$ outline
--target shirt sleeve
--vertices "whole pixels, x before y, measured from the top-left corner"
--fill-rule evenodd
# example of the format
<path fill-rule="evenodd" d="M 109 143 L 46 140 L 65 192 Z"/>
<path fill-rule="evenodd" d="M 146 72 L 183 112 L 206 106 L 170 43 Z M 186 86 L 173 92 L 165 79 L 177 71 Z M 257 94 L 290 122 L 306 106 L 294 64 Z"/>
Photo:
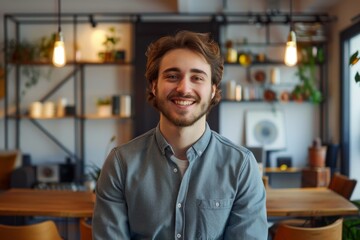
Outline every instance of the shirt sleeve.
<path fill-rule="evenodd" d="M 251 152 L 246 157 L 246 158 L 238 176 L 238 190 L 228 221 L 226 228 L 225 227 L 224 239 L 231 240 L 266 240 L 268 236 L 268 228 L 266 210 L 266 192 L 262 181 L 261 176 L 256 160 Z"/>
<path fill-rule="evenodd" d="M 127 214 L 127 210 L 124 192 L 124 187 L 122 179 L 124 178 L 124 171 L 118 158 L 115 149 L 110 152 L 102 168 L 101 173 L 96 186 L 96 199 L 92 222 L 93 236 L 93 240 L 98 240 L 119 239 L 126 240 L 130 239 L 130 234 Z"/>

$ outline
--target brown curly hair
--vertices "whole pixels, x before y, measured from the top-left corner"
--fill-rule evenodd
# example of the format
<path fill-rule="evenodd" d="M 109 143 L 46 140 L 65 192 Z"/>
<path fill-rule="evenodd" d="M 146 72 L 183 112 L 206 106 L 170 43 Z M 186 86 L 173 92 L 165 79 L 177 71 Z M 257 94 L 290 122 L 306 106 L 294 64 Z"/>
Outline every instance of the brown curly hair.
<path fill-rule="evenodd" d="M 220 83 L 222 78 L 224 65 L 219 46 L 210 36 L 210 33 L 197 33 L 189 31 L 181 31 L 172 36 L 165 36 L 150 44 L 146 52 L 147 62 L 145 76 L 148 82 L 146 93 L 148 102 L 157 109 L 157 105 L 155 100 L 155 96 L 152 91 L 152 83 L 158 79 L 160 63 L 164 55 L 168 52 L 175 49 L 189 49 L 202 55 L 211 66 L 211 81 L 216 87 L 215 95 L 211 101 L 210 108 L 218 104 L 221 99 Z"/>

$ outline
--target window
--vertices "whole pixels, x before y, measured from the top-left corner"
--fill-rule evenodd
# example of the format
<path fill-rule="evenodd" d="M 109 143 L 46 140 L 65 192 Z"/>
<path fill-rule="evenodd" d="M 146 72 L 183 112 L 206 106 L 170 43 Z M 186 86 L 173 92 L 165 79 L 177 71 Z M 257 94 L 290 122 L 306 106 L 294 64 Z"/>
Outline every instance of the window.
<path fill-rule="evenodd" d="M 355 172 L 360 166 L 360 112 L 359 110 L 360 84 L 355 82 L 355 75 L 356 71 L 360 71 L 360 62 L 350 68 L 349 63 L 349 57 L 357 51 L 360 51 L 360 22 L 357 23 L 340 33 L 341 53 L 341 70 L 340 68 L 341 76 L 341 150 L 341 172 L 346 175 L 350 176 L 352 178 L 359 178 Z M 359 195 L 360 193 L 354 193 L 354 195 Z"/>

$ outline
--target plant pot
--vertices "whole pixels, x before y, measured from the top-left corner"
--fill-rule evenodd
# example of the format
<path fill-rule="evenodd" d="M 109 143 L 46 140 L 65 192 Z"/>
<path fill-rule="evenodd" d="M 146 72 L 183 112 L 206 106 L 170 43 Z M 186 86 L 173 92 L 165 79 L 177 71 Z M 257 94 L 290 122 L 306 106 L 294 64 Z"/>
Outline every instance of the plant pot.
<path fill-rule="evenodd" d="M 308 149 L 309 159 L 309 163 L 310 167 L 315 167 L 313 168 L 320 167 L 325 167 L 326 155 L 327 146 L 323 146 L 317 148 L 311 147 Z"/>
<path fill-rule="evenodd" d="M 103 117 L 108 117 L 112 115 L 112 109 L 111 105 L 101 105 L 97 107 L 97 112 L 98 116 Z"/>

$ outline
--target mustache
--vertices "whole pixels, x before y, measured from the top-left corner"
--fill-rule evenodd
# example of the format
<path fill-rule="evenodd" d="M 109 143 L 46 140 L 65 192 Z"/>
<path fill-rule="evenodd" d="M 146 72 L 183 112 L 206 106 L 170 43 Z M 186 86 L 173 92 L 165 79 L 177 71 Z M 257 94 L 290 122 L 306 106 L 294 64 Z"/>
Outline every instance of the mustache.
<path fill-rule="evenodd" d="M 174 91 L 175 92 L 171 92 L 168 96 L 168 99 L 177 98 L 185 98 L 197 101 L 197 102 L 200 101 L 200 97 L 196 95 L 192 95 L 188 93 L 189 94 L 184 94 Z"/>

